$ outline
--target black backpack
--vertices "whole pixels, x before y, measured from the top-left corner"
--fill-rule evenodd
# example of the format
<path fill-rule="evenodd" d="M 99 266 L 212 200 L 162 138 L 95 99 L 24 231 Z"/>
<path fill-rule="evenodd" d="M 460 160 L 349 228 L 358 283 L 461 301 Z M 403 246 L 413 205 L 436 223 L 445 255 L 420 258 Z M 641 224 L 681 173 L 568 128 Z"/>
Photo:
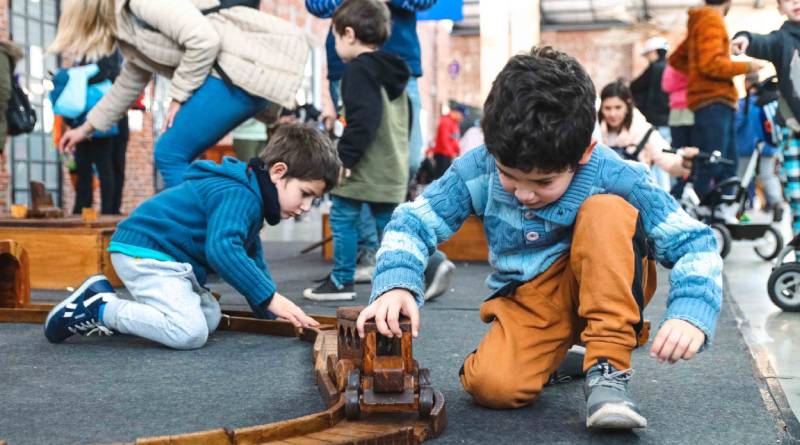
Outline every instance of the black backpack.
<path fill-rule="evenodd" d="M 26 94 L 14 76 L 14 68 L 12 62 L 10 65 L 11 94 L 6 113 L 6 118 L 8 130 L 8 134 L 12 136 L 31 132 L 34 128 L 37 121 L 36 113 L 32 108 L 28 98 Z"/>

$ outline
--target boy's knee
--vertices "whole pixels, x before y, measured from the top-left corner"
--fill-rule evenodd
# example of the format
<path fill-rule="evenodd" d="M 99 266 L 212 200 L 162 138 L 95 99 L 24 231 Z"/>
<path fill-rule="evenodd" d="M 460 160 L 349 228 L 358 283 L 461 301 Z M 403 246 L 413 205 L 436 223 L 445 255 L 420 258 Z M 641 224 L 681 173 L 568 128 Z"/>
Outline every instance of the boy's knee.
<path fill-rule="evenodd" d="M 638 212 L 633 205 L 629 203 L 623 198 L 619 196 L 611 194 L 598 194 L 589 197 L 583 202 L 579 210 L 579 214 L 591 214 L 593 220 L 600 218 L 615 220 L 622 216 L 629 215 L 634 217 L 638 216 Z"/>
<path fill-rule="evenodd" d="M 519 408 L 530 404 L 537 398 L 541 388 L 530 387 L 534 382 L 522 382 L 517 376 L 485 368 L 480 370 L 470 367 L 472 355 L 465 360 L 464 371 L 460 377 L 462 385 L 478 404 L 491 408 L 500 409 Z"/>
<path fill-rule="evenodd" d="M 204 346 L 207 341 L 209 334 L 209 330 L 204 316 L 199 320 L 183 320 L 179 323 L 175 323 L 168 335 L 168 341 L 164 343 L 170 347 L 175 349 L 184 350 L 196 349 Z"/>

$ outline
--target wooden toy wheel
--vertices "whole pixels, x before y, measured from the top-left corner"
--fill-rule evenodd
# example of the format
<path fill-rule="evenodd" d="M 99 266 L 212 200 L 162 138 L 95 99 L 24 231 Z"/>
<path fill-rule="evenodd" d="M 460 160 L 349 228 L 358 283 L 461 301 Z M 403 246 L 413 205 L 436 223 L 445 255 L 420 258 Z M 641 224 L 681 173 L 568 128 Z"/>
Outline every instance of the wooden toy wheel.
<path fill-rule="evenodd" d="M 346 391 L 344 391 L 345 403 L 345 415 L 348 420 L 356 420 L 360 419 L 360 370 L 356 369 L 352 369 L 348 374 Z"/>
<path fill-rule="evenodd" d="M 419 381 L 419 417 L 423 419 L 427 418 L 430 416 L 434 403 L 434 395 L 433 390 L 430 384 L 429 370 L 426 368 L 421 368 L 418 375 Z"/>

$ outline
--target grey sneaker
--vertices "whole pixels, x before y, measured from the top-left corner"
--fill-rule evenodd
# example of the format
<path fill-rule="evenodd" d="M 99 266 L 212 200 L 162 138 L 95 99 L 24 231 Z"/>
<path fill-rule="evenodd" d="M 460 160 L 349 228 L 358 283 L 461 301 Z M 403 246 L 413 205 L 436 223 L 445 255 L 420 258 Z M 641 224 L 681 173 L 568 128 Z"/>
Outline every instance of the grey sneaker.
<path fill-rule="evenodd" d="M 358 252 L 357 259 L 357 264 L 354 276 L 354 283 L 360 284 L 371 283 L 375 268 L 376 260 L 376 252 L 374 251 L 365 249 Z"/>
<path fill-rule="evenodd" d="M 546 385 L 571 382 L 577 379 L 583 378 L 587 375 L 583 370 L 583 364 L 585 353 L 585 347 L 580 345 L 573 345 L 567 352 L 558 369 L 550 375 L 549 379 Z"/>
<path fill-rule="evenodd" d="M 647 421 L 641 414 L 636 404 L 632 401 L 628 392 L 628 382 L 633 373 L 632 369 L 619 371 L 604 359 L 600 358 L 596 364 L 589 368 L 584 385 L 584 391 L 587 401 L 587 411 L 586 424 L 587 428 L 614 429 L 624 429 L 643 428 L 647 426 Z"/>
<path fill-rule="evenodd" d="M 453 274 L 456 268 L 455 264 L 447 259 L 443 254 L 439 255 L 435 254 L 430 259 L 428 266 L 425 271 L 424 276 L 425 285 L 424 300 L 429 301 L 443 294 L 449 289 Z"/>

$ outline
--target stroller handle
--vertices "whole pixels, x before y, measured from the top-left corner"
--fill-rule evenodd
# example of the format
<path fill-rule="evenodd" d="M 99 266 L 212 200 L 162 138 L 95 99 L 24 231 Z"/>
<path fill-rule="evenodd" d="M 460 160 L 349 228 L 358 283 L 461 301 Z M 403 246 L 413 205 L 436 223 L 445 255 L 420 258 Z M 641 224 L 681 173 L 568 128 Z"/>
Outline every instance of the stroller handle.
<path fill-rule="evenodd" d="M 734 161 L 726 158 L 722 157 L 720 150 L 715 150 L 710 153 L 700 152 L 691 159 L 695 161 L 699 161 L 711 164 L 734 165 Z M 677 150 L 671 148 L 669 149 L 663 149 L 662 152 L 677 154 Z"/>

